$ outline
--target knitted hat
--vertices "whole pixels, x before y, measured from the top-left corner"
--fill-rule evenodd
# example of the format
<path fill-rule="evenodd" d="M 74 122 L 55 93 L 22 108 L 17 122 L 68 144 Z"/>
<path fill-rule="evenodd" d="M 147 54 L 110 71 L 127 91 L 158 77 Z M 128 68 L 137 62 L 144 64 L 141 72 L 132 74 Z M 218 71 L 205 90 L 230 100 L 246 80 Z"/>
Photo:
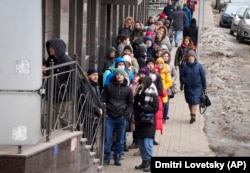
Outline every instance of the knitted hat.
<path fill-rule="evenodd" d="M 195 51 L 191 50 L 189 50 L 187 54 L 187 57 L 194 56 L 196 59 L 196 55 Z"/>
<path fill-rule="evenodd" d="M 97 68 L 92 67 L 88 69 L 87 74 L 90 75 L 94 73 L 98 73 L 99 72 L 95 69 Z"/>
<path fill-rule="evenodd" d="M 120 74 L 124 76 L 124 79 L 127 75 L 127 74 L 125 70 L 118 68 L 116 68 L 114 72 L 115 72 L 115 75 Z"/>
<path fill-rule="evenodd" d="M 145 76 L 149 76 L 150 71 L 148 67 L 142 67 L 139 71 L 139 75 L 141 73 L 147 75 Z"/>
<path fill-rule="evenodd" d="M 148 26 L 147 29 L 147 31 L 152 31 L 153 33 L 154 29 L 152 26 Z"/>
<path fill-rule="evenodd" d="M 136 38 L 133 42 L 133 44 L 140 45 L 142 42 L 143 41 L 139 38 Z M 126 47 L 126 46 L 125 45 L 125 47 Z"/>
<path fill-rule="evenodd" d="M 125 61 L 125 62 L 129 62 L 131 65 L 131 57 L 128 55 L 124 55 L 123 57 Z"/>
<path fill-rule="evenodd" d="M 148 36 L 153 37 L 154 35 L 153 31 L 147 31 L 145 35 L 146 36 Z"/>
<path fill-rule="evenodd" d="M 153 58 L 147 58 L 146 63 L 147 65 L 149 62 L 153 62 L 155 65 L 155 59 Z"/>
<path fill-rule="evenodd" d="M 118 63 L 123 62 L 125 66 L 125 62 L 124 58 L 121 57 L 117 57 L 115 60 L 115 65 L 117 66 Z"/>
<path fill-rule="evenodd" d="M 166 15 L 162 12 L 159 17 L 161 19 L 166 19 Z"/>

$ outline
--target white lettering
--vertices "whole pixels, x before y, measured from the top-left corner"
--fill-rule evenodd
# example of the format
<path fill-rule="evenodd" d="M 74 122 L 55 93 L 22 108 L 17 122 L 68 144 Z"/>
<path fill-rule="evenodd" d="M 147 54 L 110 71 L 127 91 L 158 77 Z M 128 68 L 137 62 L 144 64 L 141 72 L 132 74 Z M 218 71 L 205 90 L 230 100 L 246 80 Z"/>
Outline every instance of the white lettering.
<path fill-rule="evenodd" d="M 216 161 L 212 162 L 214 163 L 207 162 L 203 163 L 205 162 L 201 163 L 188 163 L 186 160 L 185 163 L 185 168 L 216 168 L 220 170 L 223 170 L 224 166 L 225 163 L 219 163 Z"/>

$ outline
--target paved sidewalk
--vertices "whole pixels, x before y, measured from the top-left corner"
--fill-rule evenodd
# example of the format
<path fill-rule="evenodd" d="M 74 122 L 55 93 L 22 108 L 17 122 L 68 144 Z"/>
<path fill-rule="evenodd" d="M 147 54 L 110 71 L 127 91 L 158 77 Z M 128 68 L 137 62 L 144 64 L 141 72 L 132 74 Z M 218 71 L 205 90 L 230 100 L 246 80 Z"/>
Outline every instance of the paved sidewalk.
<path fill-rule="evenodd" d="M 192 124 L 189 123 L 190 117 L 188 106 L 185 101 L 183 92 L 178 92 L 175 97 L 175 98 L 170 100 L 170 104 L 169 113 L 170 118 L 164 125 L 164 130 L 162 136 L 158 130 L 156 133 L 156 140 L 160 144 L 154 147 L 154 156 L 214 156 L 214 153 L 210 150 L 207 138 L 204 132 L 204 116 L 199 114 L 197 110 L 196 121 Z M 134 166 L 141 163 L 141 156 L 133 156 L 134 151 L 135 153 L 139 149 L 130 149 L 129 152 L 125 152 L 125 159 L 121 161 L 122 166 L 113 166 L 113 160 L 111 160 L 111 165 L 103 167 L 103 173 L 120 173 L 124 172 L 129 173 L 137 173 L 142 171 L 135 170 Z M 210 1 L 205 1 L 204 6 L 204 13 L 206 21 L 203 23 L 203 27 L 206 27 L 206 25 L 211 26 L 213 21 L 212 12 Z M 129 133 L 128 140 L 128 145 L 132 144 L 132 133 Z M 176 47 L 173 47 L 172 54 L 172 58 L 173 60 L 176 51 Z M 193 16 L 198 16 L 197 11 Z M 177 82 L 177 86 L 179 89 L 179 85 Z"/>

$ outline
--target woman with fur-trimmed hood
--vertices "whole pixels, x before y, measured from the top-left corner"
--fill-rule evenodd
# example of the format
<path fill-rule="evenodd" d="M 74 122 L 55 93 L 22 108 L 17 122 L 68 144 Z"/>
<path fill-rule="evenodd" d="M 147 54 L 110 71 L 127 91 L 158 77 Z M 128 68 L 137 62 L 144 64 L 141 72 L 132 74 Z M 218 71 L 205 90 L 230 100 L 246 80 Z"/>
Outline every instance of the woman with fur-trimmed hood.
<path fill-rule="evenodd" d="M 155 47 L 161 47 L 162 45 L 166 45 L 169 51 L 173 50 L 172 49 L 172 45 L 170 44 L 170 40 L 169 40 L 167 28 L 164 26 L 162 25 L 158 27 L 156 32 L 155 41 Z"/>

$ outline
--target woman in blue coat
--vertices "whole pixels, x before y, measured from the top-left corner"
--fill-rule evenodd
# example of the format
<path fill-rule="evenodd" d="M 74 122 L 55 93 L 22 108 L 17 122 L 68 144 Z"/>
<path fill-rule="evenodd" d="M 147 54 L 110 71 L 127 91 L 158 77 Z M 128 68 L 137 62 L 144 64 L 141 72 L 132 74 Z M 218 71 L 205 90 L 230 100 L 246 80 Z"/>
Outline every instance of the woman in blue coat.
<path fill-rule="evenodd" d="M 200 102 L 200 98 L 202 93 L 202 91 L 206 89 L 206 79 L 205 72 L 202 65 L 197 61 L 196 57 L 196 53 L 192 50 L 190 50 L 187 55 L 188 61 L 187 59 L 187 63 L 183 65 L 183 69 L 181 70 L 180 77 L 181 82 L 184 84 L 184 91 L 185 99 L 188 104 L 190 112 L 191 120 L 190 118 L 190 123 L 193 123 L 195 120 L 196 112 Z"/>

